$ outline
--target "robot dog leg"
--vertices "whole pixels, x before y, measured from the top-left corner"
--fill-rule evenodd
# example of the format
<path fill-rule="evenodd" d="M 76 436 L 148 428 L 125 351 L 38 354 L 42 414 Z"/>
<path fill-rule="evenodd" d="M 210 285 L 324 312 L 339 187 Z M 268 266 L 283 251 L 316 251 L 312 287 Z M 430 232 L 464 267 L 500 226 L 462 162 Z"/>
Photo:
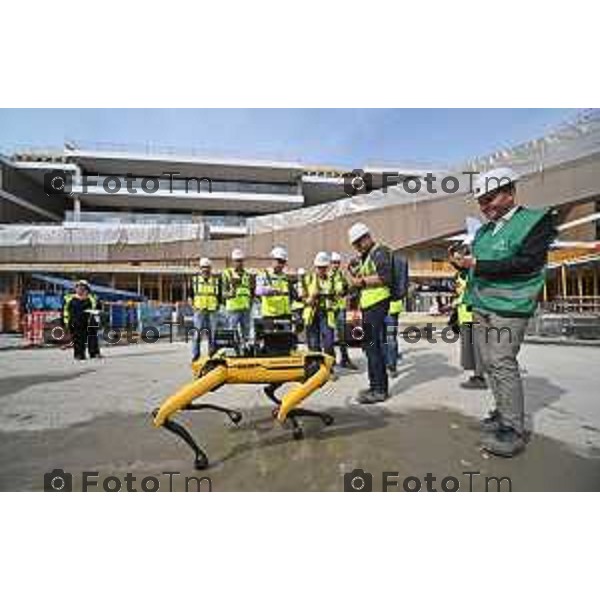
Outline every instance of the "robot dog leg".
<path fill-rule="evenodd" d="M 186 385 L 171 396 L 157 409 L 153 413 L 155 427 L 163 426 L 183 440 L 193 451 L 195 455 L 195 468 L 204 470 L 208 465 L 208 458 L 206 454 L 198 445 L 190 433 L 184 426 L 170 418 L 175 412 L 183 410 L 213 410 L 226 413 L 233 423 L 239 423 L 242 417 L 240 412 L 216 405 L 210 404 L 192 404 L 193 400 L 215 389 L 224 383 L 227 378 L 227 367 L 223 365 L 217 365 L 199 379 Z"/>
<path fill-rule="evenodd" d="M 327 413 L 298 407 L 306 398 L 325 384 L 329 380 L 333 359 L 326 355 L 321 362 L 312 361 L 307 365 L 306 369 L 308 377 L 303 383 L 289 391 L 282 399 L 277 415 L 277 420 L 282 424 L 287 418 L 292 422 L 293 428 L 293 435 L 295 439 L 303 439 L 303 430 L 296 417 L 316 417 L 321 419 L 323 423 L 327 426 L 332 424 L 334 420 L 332 416 Z"/>

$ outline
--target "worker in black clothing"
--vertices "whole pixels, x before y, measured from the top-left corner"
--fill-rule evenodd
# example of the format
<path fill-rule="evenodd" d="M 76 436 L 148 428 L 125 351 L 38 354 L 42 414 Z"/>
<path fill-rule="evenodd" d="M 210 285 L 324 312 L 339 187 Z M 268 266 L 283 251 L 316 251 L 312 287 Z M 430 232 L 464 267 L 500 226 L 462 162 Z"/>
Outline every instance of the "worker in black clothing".
<path fill-rule="evenodd" d="M 65 328 L 70 332 L 73 340 L 74 356 L 75 360 L 86 360 L 86 344 L 91 359 L 100 357 L 97 333 L 99 324 L 97 313 L 100 307 L 97 298 L 91 292 L 89 283 L 85 280 L 80 280 L 75 285 L 75 292 L 65 295 L 63 309 L 63 319 Z"/>

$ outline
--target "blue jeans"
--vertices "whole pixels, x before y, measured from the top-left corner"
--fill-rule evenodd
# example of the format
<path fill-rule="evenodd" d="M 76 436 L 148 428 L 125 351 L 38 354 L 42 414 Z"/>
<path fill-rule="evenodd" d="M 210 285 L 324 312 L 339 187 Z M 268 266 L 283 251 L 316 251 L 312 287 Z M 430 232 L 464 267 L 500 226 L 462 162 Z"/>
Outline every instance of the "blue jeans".
<path fill-rule="evenodd" d="M 243 341 L 248 341 L 250 337 L 251 325 L 251 310 L 241 310 L 239 311 L 231 311 L 227 313 L 227 325 L 229 329 L 233 329 L 237 331 L 240 331 Z"/>
<path fill-rule="evenodd" d="M 389 301 L 385 300 L 376 304 L 368 309 L 363 309 L 363 326 L 366 332 L 366 337 L 363 347 L 367 357 L 368 369 L 368 374 L 370 389 L 375 392 L 388 393 L 388 376 L 386 366 L 386 348 L 384 343 L 385 337 L 385 323 L 389 308 Z"/>
<path fill-rule="evenodd" d="M 192 340 L 192 361 L 197 360 L 200 356 L 200 351 L 201 335 L 204 331 L 208 337 L 209 349 L 209 354 L 212 354 L 214 347 L 214 340 L 217 323 L 217 318 L 218 314 L 215 310 L 214 312 L 194 312 L 193 323 L 194 328 Z"/>
<path fill-rule="evenodd" d="M 334 328 L 330 327 L 328 323 L 327 314 L 319 311 L 315 316 L 312 323 L 307 327 L 307 341 L 309 350 L 317 352 L 323 352 L 334 357 Z"/>
<path fill-rule="evenodd" d="M 402 359 L 402 352 L 399 346 L 398 335 L 398 330 L 399 326 L 398 319 L 398 315 L 390 315 L 388 314 L 385 319 L 386 333 L 385 341 L 386 359 L 386 367 L 393 367 L 397 366 L 398 361 Z"/>

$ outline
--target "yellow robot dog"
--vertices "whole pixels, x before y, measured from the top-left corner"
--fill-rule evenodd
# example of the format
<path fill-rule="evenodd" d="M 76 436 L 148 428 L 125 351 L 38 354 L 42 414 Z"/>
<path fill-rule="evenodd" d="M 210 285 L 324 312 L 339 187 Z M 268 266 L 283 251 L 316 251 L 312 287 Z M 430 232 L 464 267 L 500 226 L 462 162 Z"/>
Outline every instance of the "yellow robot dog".
<path fill-rule="evenodd" d="M 293 438 L 302 439 L 303 431 L 297 417 L 319 417 L 326 426 L 333 424 L 333 417 L 329 414 L 298 407 L 303 400 L 325 384 L 329 379 L 334 362 L 334 357 L 318 352 L 296 351 L 296 335 L 290 330 L 265 330 L 257 323 L 257 341 L 245 347 L 239 345 L 233 332 L 220 332 L 230 334 L 227 341 L 217 340 L 217 346 L 222 345 L 212 356 L 201 358 L 192 364 L 192 370 L 196 379 L 183 387 L 163 402 L 161 406 L 153 412 L 155 427 L 162 426 L 181 438 L 195 453 L 195 469 L 205 469 L 209 463 L 207 455 L 199 446 L 185 427 L 170 418 L 178 411 L 189 410 L 213 410 L 225 413 L 234 424 L 242 420 L 242 412 L 213 404 L 193 404 L 194 400 L 226 384 L 265 384 L 264 393 L 278 406 L 273 411 L 274 418 L 282 424 L 289 419 L 293 428 Z M 300 383 L 286 393 L 281 400 L 276 397 L 275 392 L 279 386 L 291 382 Z"/>

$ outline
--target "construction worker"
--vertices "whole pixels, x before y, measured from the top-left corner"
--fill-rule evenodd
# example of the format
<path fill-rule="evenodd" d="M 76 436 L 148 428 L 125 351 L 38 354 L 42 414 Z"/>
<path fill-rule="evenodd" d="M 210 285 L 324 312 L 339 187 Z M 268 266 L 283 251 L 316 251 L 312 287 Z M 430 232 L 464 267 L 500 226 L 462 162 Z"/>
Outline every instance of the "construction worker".
<path fill-rule="evenodd" d="M 359 303 L 362 313 L 362 319 L 366 337 L 362 347 L 367 355 L 369 388 L 358 393 L 358 402 L 362 404 L 371 404 L 385 401 L 388 396 L 388 377 L 386 367 L 385 334 L 385 319 L 388 314 L 391 294 L 392 272 L 391 252 L 384 246 L 375 242 L 368 227 L 362 223 L 355 223 L 348 231 L 349 242 L 360 255 L 360 263 L 356 273 L 353 269 L 348 271 L 349 284 L 360 291 Z"/>
<path fill-rule="evenodd" d="M 523 450 L 526 444 L 524 392 L 517 358 L 525 333 L 529 318 L 534 314 L 545 280 L 545 268 L 548 250 L 556 235 L 551 212 L 547 209 L 533 209 L 515 205 L 517 175 L 510 168 L 500 168 L 481 175 L 476 182 L 474 195 L 487 222 L 475 234 L 471 255 L 449 250 L 449 260 L 458 270 L 470 270 L 464 301 L 473 308 L 475 342 L 481 357 L 483 368 L 495 400 L 495 408 L 481 423 L 483 448 L 493 454 L 505 457 L 511 457 Z"/>
<path fill-rule="evenodd" d="M 227 316 L 228 327 L 240 332 L 242 341 L 247 341 L 250 336 L 253 287 L 252 276 L 250 272 L 244 268 L 244 252 L 239 249 L 233 249 L 231 256 L 233 266 L 224 270 L 221 277 L 222 293 L 225 300 L 225 308 Z"/>
<path fill-rule="evenodd" d="M 261 316 L 264 322 L 278 320 L 291 320 L 291 300 L 298 298 L 285 270 L 287 264 L 288 256 L 286 249 L 276 245 L 269 254 L 273 260 L 272 268 L 261 272 L 256 278 L 256 296 L 261 298 Z"/>
<path fill-rule="evenodd" d="M 296 292 L 295 297 L 292 301 L 291 309 L 295 320 L 296 330 L 298 333 L 304 329 L 303 315 L 304 307 L 304 300 L 306 297 L 306 270 L 300 267 L 297 271 L 297 278 L 294 286 Z"/>
<path fill-rule="evenodd" d="M 404 301 L 401 299 L 390 301 L 389 310 L 385 320 L 386 338 L 386 343 L 385 347 L 386 353 L 386 366 L 391 377 L 394 378 L 398 376 L 397 363 L 402 360 L 402 353 L 398 339 L 399 315 L 404 311 Z"/>
<path fill-rule="evenodd" d="M 319 252 L 314 259 L 314 271 L 307 277 L 305 306 L 303 316 L 304 323 L 306 328 L 308 348 L 312 351 L 323 352 L 334 357 L 335 311 L 335 295 L 333 281 L 328 272 L 330 262 L 327 252 Z"/>
<path fill-rule="evenodd" d="M 330 276 L 332 280 L 335 295 L 334 304 L 336 323 L 336 331 L 339 342 L 341 339 L 340 348 L 340 357 L 339 366 L 346 369 L 357 370 L 357 366 L 351 361 L 349 356 L 348 347 L 343 341 L 346 325 L 346 300 L 349 288 L 347 280 L 341 268 L 341 262 L 342 258 L 340 254 L 332 251 L 330 259 Z"/>
<path fill-rule="evenodd" d="M 100 305 L 95 295 L 91 293 L 90 284 L 85 280 L 78 280 L 75 285 L 74 293 L 67 293 L 64 298 L 63 305 L 63 321 L 65 329 L 70 332 L 73 340 L 74 356 L 76 360 L 86 360 L 86 344 L 90 358 L 100 358 L 97 332 L 99 323 L 96 315 Z"/>
<path fill-rule="evenodd" d="M 212 274 L 211 260 L 203 256 L 200 260 L 200 273 L 192 278 L 193 297 L 191 301 L 194 311 L 193 323 L 194 327 L 192 343 L 192 362 L 200 357 L 201 332 L 205 332 L 208 338 L 209 354 L 214 352 L 214 341 L 221 295 L 220 280 L 217 275 Z"/>
<path fill-rule="evenodd" d="M 474 374 L 459 385 L 466 389 L 487 389 L 487 384 L 484 375 L 479 353 L 474 343 L 473 330 L 473 312 L 471 308 L 464 300 L 468 277 L 468 271 L 460 271 L 456 273 L 455 282 L 455 297 L 453 304 L 456 310 L 456 317 L 460 333 L 461 341 L 461 365 L 465 371 L 474 371 Z"/>

